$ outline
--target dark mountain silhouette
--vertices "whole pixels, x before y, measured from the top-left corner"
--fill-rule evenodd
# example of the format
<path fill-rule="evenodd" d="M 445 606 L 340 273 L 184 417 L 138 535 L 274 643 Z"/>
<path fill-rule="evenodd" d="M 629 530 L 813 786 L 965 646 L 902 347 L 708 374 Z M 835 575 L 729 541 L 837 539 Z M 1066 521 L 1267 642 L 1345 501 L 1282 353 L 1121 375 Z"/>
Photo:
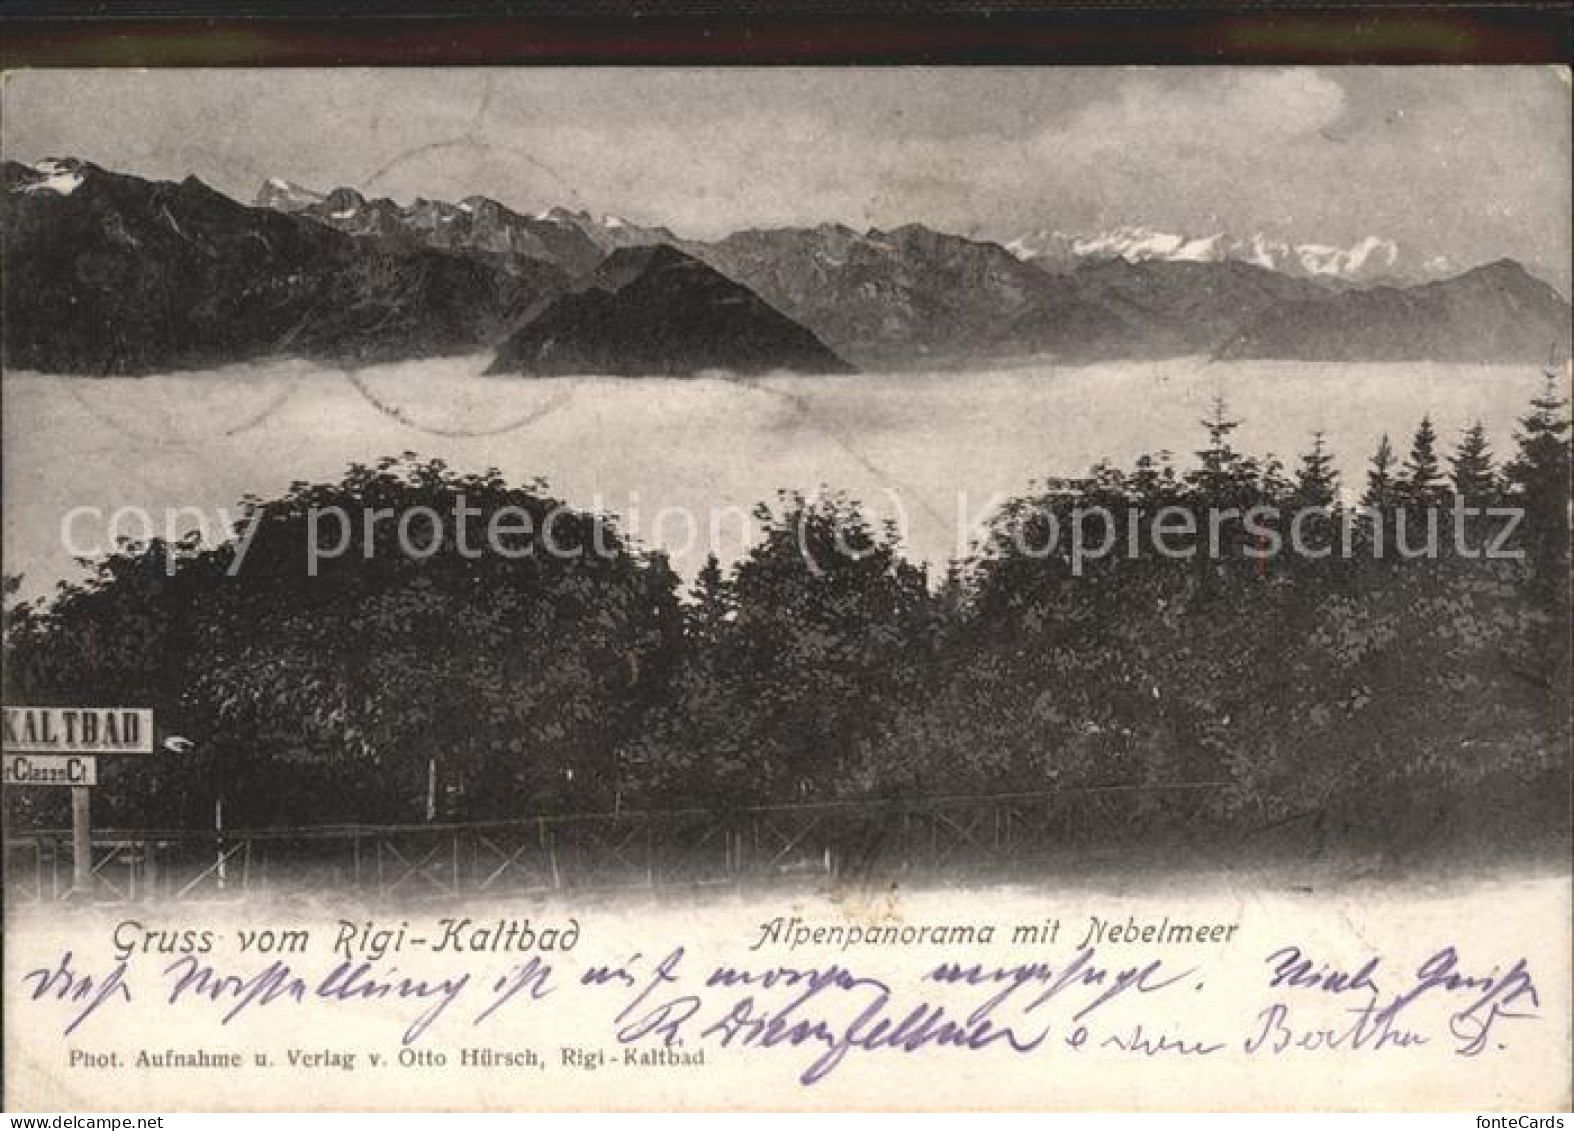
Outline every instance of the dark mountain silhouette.
<path fill-rule="evenodd" d="M 1043 291 L 1037 303 L 1014 323 L 998 345 L 1009 352 L 1031 355 L 1043 353 L 1065 360 L 1082 361 L 1127 357 L 1148 358 L 1209 353 L 1247 320 L 1281 303 L 1307 300 L 1328 294 L 1319 284 L 1234 260 L 1199 262 L 1151 260 L 1134 262 L 1118 259 L 1087 261 L 1070 274 L 1054 276 L 1055 284 Z"/>
<path fill-rule="evenodd" d="M 277 179 L 266 182 L 250 208 L 197 181 L 153 182 L 73 160 L 4 165 L 0 209 L 4 277 L 5 362 L 14 367 L 78 373 L 140 373 L 286 354 L 352 363 L 490 349 L 528 322 L 503 354 L 527 371 L 562 371 L 562 366 L 682 372 L 712 366 L 743 369 L 928 368 L 1043 356 L 1066 362 L 1187 355 L 1320 360 L 1540 361 L 1569 350 L 1570 306 L 1552 289 L 1506 259 L 1445 280 L 1414 286 L 1335 286 L 1240 261 L 1087 259 L 1069 273 L 1046 270 L 994 244 L 911 225 L 861 232 L 839 225 L 742 231 L 713 242 L 681 240 L 669 231 L 557 208 L 527 217 L 485 197 L 400 204 L 343 187 L 323 195 Z M 649 255 L 655 245 L 673 248 L 678 257 Z"/>
<path fill-rule="evenodd" d="M 1506 258 L 1445 280 L 1401 289 L 1383 286 L 1275 305 L 1244 321 L 1239 330 L 1223 340 L 1218 357 L 1340 361 L 1432 360 L 1466 362 L 1546 362 L 1550 356 L 1566 358 L 1570 352 L 1571 308 L 1553 288 L 1531 275 L 1518 263 Z"/>
<path fill-rule="evenodd" d="M 849 372 L 853 369 L 810 332 L 763 301 L 758 295 L 676 248 L 658 245 L 615 250 L 578 289 L 550 300 L 504 343 L 488 372 L 540 375 L 689 375 L 712 369 L 750 375 L 780 370 L 824 374 Z"/>
<path fill-rule="evenodd" d="M 299 215 L 242 205 L 191 177 L 177 184 L 112 173 L 89 163 L 65 160 L 28 167 L 8 161 L 0 172 L 0 239 L 3 243 L 5 363 L 10 367 L 85 374 L 131 374 L 227 363 L 256 357 L 294 355 L 346 362 L 428 356 L 475 349 L 496 341 L 540 298 L 567 285 L 562 272 L 548 264 L 518 258 L 506 272 L 476 257 L 456 255 L 374 236 L 355 238 Z"/>
<path fill-rule="evenodd" d="M 683 240 L 664 227 L 645 227 L 614 217 L 595 218 L 586 211 L 554 208 L 526 217 L 482 197 L 470 197 L 458 205 L 421 200 L 408 207 L 343 188 L 324 195 L 273 178 L 259 189 L 257 203 L 310 217 L 353 234 L 372 234 L 448 250 L 527 255 L 554 263 L 575 277 L 591 269 L 604 253 L 630 247 L 669 244 L 710 265 L 808 328 L 837 352 L 864 366 L 904 366 L 970 360 L 1029 307 L 1048 276 L 997 245 L 937 232 L 920 225 L 859 233 L 840 225 L 743 231 L 714 242 Z"/>
<path fill-rule="evenodd" d="M 1086 295 L 1077 278 L 1067 275 L 1050 277 L 1034 302 L 989 343 L 992 354 L 1025 358 L 1045 356 L 1064 361 L 1090 361 L 1123 354 L 1144 357 L 1184 351 L 1175 349 L 1173 341 L 1153 340 L 1151 327 L 1139 316 Z"/>
<path fill-rule="evenodd" d="M 809 328 L 836 351 L 862 367 L 909 367 L 977 359 L 1015 320 L 1034 305 L 1051 277 L 995 244 L 962 238 L 912 224 L 888 232 L 874 229 L 862 234 L 838 224 L 815 227 L 741 231 L 711 244 L 685 245 L 687 249 Z"/>

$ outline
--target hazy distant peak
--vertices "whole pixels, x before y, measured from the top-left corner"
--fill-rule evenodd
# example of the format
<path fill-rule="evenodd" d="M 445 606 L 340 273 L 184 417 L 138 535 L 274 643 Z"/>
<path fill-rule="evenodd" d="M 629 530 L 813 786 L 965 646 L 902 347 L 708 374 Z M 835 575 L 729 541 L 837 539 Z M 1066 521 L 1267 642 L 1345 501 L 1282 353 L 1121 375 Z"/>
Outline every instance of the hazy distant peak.
<path fill-rule="evenodd" d="M 1289 275 L 1335 283 L 1366 284 L 1382 281 L 1416 281 L 1441 277 L 1453 272 L 1453 266 L 1444 256 L 1417 260 L 1392 240 L 1371 234 L 1347 246 L 1315 242 L 1292 243 L 1257 233 L 1242 238 L 1223 231 L 1199 237 L 1128 224 L 1097 233 L 1071 233 L 1055 229 L 1038 229 L 1005 244 L 1015 256 L 1050 270 L 1066 270 L 1085 260 L 1120 259 L 1133 263 L 1148 261 L 1209 262 L 1240 261 Z"/>

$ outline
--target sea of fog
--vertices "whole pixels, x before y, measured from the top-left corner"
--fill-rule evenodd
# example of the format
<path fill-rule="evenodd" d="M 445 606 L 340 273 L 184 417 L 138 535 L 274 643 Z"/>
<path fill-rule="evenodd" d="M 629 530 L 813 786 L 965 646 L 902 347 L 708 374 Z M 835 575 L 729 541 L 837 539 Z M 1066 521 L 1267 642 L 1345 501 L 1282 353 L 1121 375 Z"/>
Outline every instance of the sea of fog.
<path fill-rule="evenodd" d="M 1189 465 L 1214 396 L 1222 396 L 1239 419 L 1238 447 L 1293 461 L 1320 428 L 1353 484 L 1384 431 L 1402 453 L 1422 413 L 1430 413 L 1447 449 L 1471 420 L 1483 419 L 1500 454 L 1511 450 L 1514 425 L 1543 380 L 1536 366 L 1170 361 L 828 377 L 660 379 L 483 377 L 485 357 L 392 364 L 349 372 L 295 360 L 131 379 L 92 379 L 11 373 L 4 380 L 4 569 L 25 576 L 24 591 L 34 595 L 79 572 L 71 553 L 105 541 L 118 508 L 147 512 L 159 528 L 218 530 L 221 511 L 248 493 L 269 497 L 294 481 L 338 477 L 349 463 L 411 451 L 467 471 L 498 467 L 513 481 L 542 478 L 569 503 L 614 512 L 645 545 L 667 549 L 687 574 L 712 550 L 734 559 L 752 536 L 750 508 L 784 488 L 842 490 L 864 501 L 875 518 L 897 521 L 910 554 L 935 563 L 965 552 L 993 505 L 1046 476 L 1078 473 L 1106 457 L 1124 466 L 1141 453 L 1168 449 Z M 140 516 L 126 511 L 112 532 L 137 536 Z M 70 546 L 62 537 L 63 520 L 84 505 L 72 520 Z"/>

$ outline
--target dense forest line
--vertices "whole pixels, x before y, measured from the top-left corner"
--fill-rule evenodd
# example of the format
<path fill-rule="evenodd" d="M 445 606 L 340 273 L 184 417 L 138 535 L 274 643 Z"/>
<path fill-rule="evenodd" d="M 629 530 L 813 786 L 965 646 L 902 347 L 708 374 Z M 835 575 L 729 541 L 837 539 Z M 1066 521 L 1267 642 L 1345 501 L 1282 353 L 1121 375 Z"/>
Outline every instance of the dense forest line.
<path fill-rule="evenodd" d="M 94 821 L 106 827 L 205 827 L 222 792 L 230 826 L 416 821 L 466 819 L 683 806 L 726 811 L 765 802 L 1043 791 L 1093 785 L 1207 782 L 1210 825 L 1230 835 L 1297 825 L 1330 845 L 1566 850 L 1569 824 L 1569 405 L 1551 376 L 1501 458 L 1477 425 L 1446 455 L 1428 419 L 1399 454 L 1385 437 L 1361 484 L 1342 485 L 1320 436 L 1292 467 L 1236 450 L 1225 406 L 1204 422 L 1204 443 L 1184 468 L 1162 454 L 1048 483 L 1003 508 L 973 557 L 933 577 L 851 498 L 785 494 L 759 510 L 760 539 L 728 570 L 712 559 L 688 587 L 661 554 L 630 544 L 611 517 L 566 509 L 541 482 L 518 485 L 405 455 L 246 505 L 255 530 L 234 576 L 235 546 L 125 544 L 45 601 L 19 602 L 10 578 L 4 629 L 6 702 L 153 707 L 161 733 L 190 739 L 190 751 L 104 761 Z M 555 523 L 561 554 L 461 554 L 449 540 L 423 558 L 402 552 L 385 525 L 373 550 L 306 565 L 310 517 L 326 508 L 453 511 L 459 497 L 483 516 L 509 506 Z M 1179 558 L 1154 552 L 1145 527 L 1137 551 L 1078 561 L 1043 536 L 1097 506 L 1149 527 L 1166 506 L 1215 523 L 1222 551 Z M 1461 505 L 1522 509 L 1509 558 L 1461 552 L 1490 540 L 1489 519 L 1474 513 L 1466 543 L 1445 533 L 1426 556 L 1395 554 L 1389 526 Z M 1262 532 L 1242 516 L 1255 506 L 1317 509 L 1309 530 L 1327 546 L 1353 530 L 1352 553 L 1261 555 Z M 65 825 L 65 790 L 7 789 L 11 828 Z M 1110 838 L 1142 838 L 1158 816 L 1135 805 Z"/>

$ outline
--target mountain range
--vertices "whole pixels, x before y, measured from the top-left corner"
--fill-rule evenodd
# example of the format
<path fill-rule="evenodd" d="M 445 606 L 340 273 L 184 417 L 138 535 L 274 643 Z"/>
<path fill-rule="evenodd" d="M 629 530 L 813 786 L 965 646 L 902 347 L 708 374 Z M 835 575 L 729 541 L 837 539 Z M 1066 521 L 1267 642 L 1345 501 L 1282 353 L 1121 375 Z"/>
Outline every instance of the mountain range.
<path fill-rule="evenodd" d="M 1245 238 L 1222 232 L 1199 237 L 1138 226 L 1123 226 L 1101 232 L 1077 234 L 1043 228 L 1023 235 L 1004 245 L 1025 260 L 1052 271 L 1070 270 L 1085 261 L 1123 259 L 1129 262 L 1159 261 L 1216 263 L 1236 260 L 1295 277 L 1311 279 L 1333 286 L 1401 285 L 1436 280 L 1457 272 L 1445 257 L 1419 258 L 1392 240 L 1369 235 L 1347 246 L 1313 243 L 1293 244 L 1257 233 Z"/>
<path fill-rule="evenodd" d="M 275 178 L 264 183 L 251 206 L 236 202 L 195 179 L 160 183 L 66 158 L 0 169 L 6 363 L 14 367 L 77 373 L 142 373 L 289 353 L 349 363 L 495 350 L 494 371 L 543 373 L 590 366 L 607 373 L 936 368 L 1041 357 L 1066 362 L 1187 355 L 1332 361 L 1417 360 L 1542 363 L 1569 350 L 1570 307 L 1557 292 L 1510 259 L 1438 278 L 1445 265 L 1412 263 L 1394 244 L 1374 238 L 1344 249 L 1217 236 L 1197 240 L 1134 227 L 1084 238 L 1042 233 L 1006 245 L 944 233 L 920 224 L 861 231 L 835 224 L 740 231 L 711 241 L 683 239 L 667 229 L 561 208 L 523 214 L 485 196 L 402 204 L 345 187 L 319 193 Z"/>
<path fill-rule="evenodd" d="M 1570 308 L 1550 286 L 1528 275 L 1518 263 L 1504 258 L 1449 279 L 1406 288 L 1380 286 L 1356 292 L 1316 295 L 1269 307 L 1244 320 L 1233 335 L 1223 339 L 1215 355 L 1222 358 L 1298 357 L 1315 352 L 1320 359 L 1335 361 L 1400 361 L 1418 357 L 1485 363 L 1514 358 L 1533 360 L 1539 333 L 1551 351 L 1566 359 L 1569 351 Z"/>
<path fill-rule="evenodd" d="M 82 374 L 138 374 L 288 354 L 342 362 L 364 362 L 468 351 L 506 335 L 537 300 L 566 286 L 564 271 L 545 260 L 447 253 L 407 240 L 357 238 L 308 218 L 240 204 L 191 176 L 180 183 L 147 181 L 72 160 L 29 167 L 6 161 L 0 169 L 0 240 L 3 244 L 4 356 L 7 367 Z"/>

